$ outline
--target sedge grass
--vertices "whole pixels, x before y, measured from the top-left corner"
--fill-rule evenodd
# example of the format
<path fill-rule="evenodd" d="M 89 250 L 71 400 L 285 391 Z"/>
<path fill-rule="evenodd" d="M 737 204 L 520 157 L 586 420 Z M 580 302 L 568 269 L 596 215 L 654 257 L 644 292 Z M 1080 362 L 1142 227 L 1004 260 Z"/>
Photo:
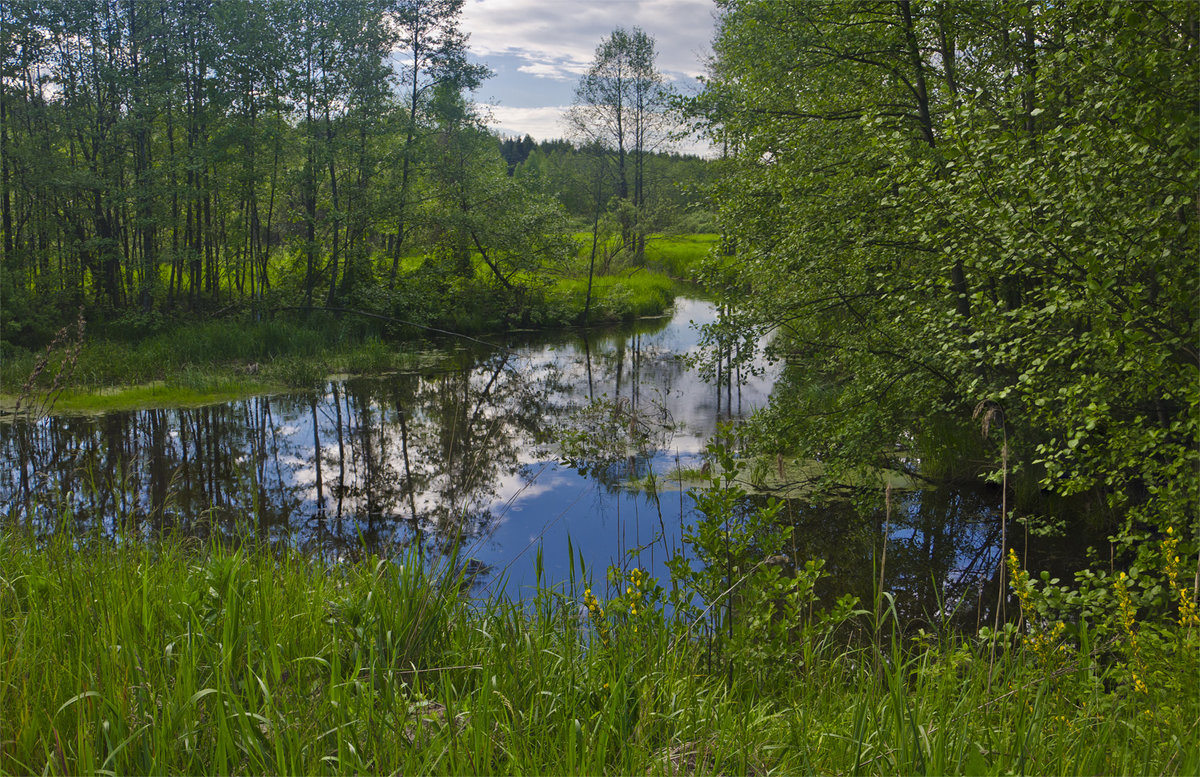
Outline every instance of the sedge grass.
<path fill-rule="evenodd" d="M 764 662 L 715 650 L 702 632 L 652 609 L 629 617 L 607 616 L 603 630 L 582 606 L 584 594 L 573 586 L 529 592 L 525 602 L 467 600 L 453 576 L 431 572 L 415 559 L 331 563 L 276 549 L 203 546 L 187 542 L 87 542 L 58 538 L 38 546 L 17 529 L 5 529 L 0 544 L 0 773 L 370 773 L 675 774 L 854 772 L 883 773 L 1196 773 L 1200 768 L 1196 655 L 1179 654 L 1165 681 L 1138 693 L 1112 679 L 1097 660 L 1064 653 L 1053 667 L 1009 640 L 989 668 L 986 647 L 976 638 L 950 635 L 916 641 L 889 634 L 857 642 L 851 629 L 796 629 L 787 660 Z"/>

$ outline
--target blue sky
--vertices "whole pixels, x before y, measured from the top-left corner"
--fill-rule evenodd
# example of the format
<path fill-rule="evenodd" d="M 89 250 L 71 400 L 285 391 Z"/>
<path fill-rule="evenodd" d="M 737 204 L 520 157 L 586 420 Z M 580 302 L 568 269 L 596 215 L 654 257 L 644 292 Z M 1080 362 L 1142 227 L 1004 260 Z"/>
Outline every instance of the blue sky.
<path fill-rule="evenodd" d="M 588 69 L 600 40 L 617 27 L 640 27 L 656 40 L 659 68 L 677 88 L 685 92 L 696 90 L 695 77 L 703 73 L 714 28 L 714 8 L 710 0 L 613 0 L 590 2 L 583 0 L 467 0 L 462 11 L 462 29 L 470 34 L 469 47 L 476 60 L 486 63 L 495 73 L 474 96 L 478 102 L 489 106 L 494 129 L 513 135 L 531 134 L 539 140 L 565 136 L 562 114 L 572 103 L 579 76 Z"/>

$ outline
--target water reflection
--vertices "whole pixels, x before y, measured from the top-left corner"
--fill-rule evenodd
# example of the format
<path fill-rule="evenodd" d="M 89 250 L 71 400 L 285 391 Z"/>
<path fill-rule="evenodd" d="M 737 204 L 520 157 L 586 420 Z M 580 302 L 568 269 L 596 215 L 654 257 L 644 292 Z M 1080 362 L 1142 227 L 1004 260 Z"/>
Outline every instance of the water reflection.
<path fill-rule="evenodd" d="M 894 605 L 902 623 L 911 628 L 936 627 L 946 620 L 961 626 L 973 626 L 976 619 L 987 615 L 989 600 L 981 596 L 993 579 L 999 560 L 999 492 L 985 487 L 974 489 L 933 488 L 893 493 L 890 516 L 882 493 L 860 494 L 876 504 L 867 510 L 847 500 L 819 506 L 796 500 L 785 502 L 780 517 L 794 527 L 791 553 L 799 563 L 809 558 L 825 558 L 828 577 L 819 584 L 818 591 L 827 602 L 844 593 L 855 594 L 869 608 L 882 571 L 885 590 L 895 594 Z"/>
<path fill-rule="evenodd" d="M 420 372 L 329 382 L 318 392 L 256 397 L 219 405 L 0 422 L 1 497 L 9 525 L 44 536 L 58 530 L 116 536 L 174 531 L 202 539 L 241 539 L 290 545 L 327 558 L 353 558 L 366 551 L 391 557 L 414 546 L 431 555 L 446 555 L 457 542 L 485 574 L 476 577 L 481 587 L 516 595 L 536 581 L 535 554 L 541 547 L 544 579 L 554 582 L 568 579 L 568 540 L 601 580 L 606 566 L 639 564 L 665 579 L 665 560 L 681 546 L 682 525 L 694 520 L 692 500 L 682 490 L 649 492 L 621 487 L 627 480 L 697 465 L 720 419 L 739 416 L 765 404 L 777 372 L 769 367 L 741 384 L 727 373 L 707 382 L 685 359 L 698 351 L 698 334 L 689 322 L 708 323 L 716 316 L 711 304 L 681 299 L 673 317 L 603 334 L 536 338 L 491 349 L 477 345 L 446 350 L 437 367 Z M 936 612 L 940 596 L 963 594 L 996 566 L 996 495 L 927 490 L 897 498 L 887 553 L 888 586 L 902 593 L 906 613 Z M 830 589 L 869 597 L 883 526 L 882 513 L 826 507 L 814 508 L 793 501 L 784 514 L 796 525 L 794 558 L 825 557 L 831 572 Z M 595 467 L 561 465 L 556 428 L 597 400 L 620 410 L 630 429 L 644 423 L 653 442 Z"/>
<path fill-rule="evenodd" d="M 200 538 L 253 536 L 261 541 L 293 543 L 309 551 L 339 558 L 364 549 L 392 554 L 414 543 L 441 552 L 455 540 L 471 545 L 491 537 L 502 515 L 529 511 L 531 500 L 559 490 L 570 471 L 557 466 L 552 430 L 574 410 L 601 397 L 614 397 L 635 412 L 649 404 L 678 420 L 662 451 L 681 457 L 697 456 L 719 417 L 705 397 L 714 394 L 682 358 L 697 349 L 697 335 L 688 322 L 713 319 L 708 303 L 682 299 L 675 316 L 601 335 L 547 339 L 491 349 L 474 346 L 446 352 L 438 367 L 424 372 L 330 382 L 318 393 L 258 397 L 214 406 L 107 413 L 101 416 L 62 416 L 0 423 L 0 457 L 9 464 L 0 485 L 8 519 L 42 535 L 56 530 L 66 514 L 75 532 L 155 532 L 172 529 Z M 766 399 L 769 376 L 748 389 L 760 405 Z M 587 487 L 592 482 L 582 477 L 572 486 Z"/>

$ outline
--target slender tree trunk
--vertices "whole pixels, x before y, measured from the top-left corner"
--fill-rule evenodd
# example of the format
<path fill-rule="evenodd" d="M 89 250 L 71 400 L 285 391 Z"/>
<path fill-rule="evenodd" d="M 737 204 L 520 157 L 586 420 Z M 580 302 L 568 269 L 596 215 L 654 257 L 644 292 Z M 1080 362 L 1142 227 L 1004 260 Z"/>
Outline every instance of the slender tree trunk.
<path fill-rule="evenodd" d="M 326 108 L 325 117 L 325 133 L 326 151 L 329 156 L 328 166 L 331 189 L 332 212 L 332 236 L 329 289 L 327 296 L 327 306 L 331 307 L 335 306 L 338 281 L 339 263 L 340 227 L 341 217 L 337 186 L 336 170 L 332 128 L 328 108 Z"/>
<path fill-rule="evenodd" d="M 592 243 L 589 264 L 588 285 L 585 300 L 585 306 L 582 323 L 586 325 L 589 319 L 592 296 L 594 274 L 598 240 L 598 228 L 599 218 L 602 206 L 602 180 L 598 174 L 592 233 Z M 590 371 L 589 373 L 589 384 L 590 382 Z"/>
<path fill-rule="evenodd" d="M 7 105 L 8 101 L 7 91 L 0 94 L 0 227 L 3 231 L 3 256 L 1 260 L 5 266 L 11 267 L 14 255 L 12 209 L 9 170 L 9 134 Z"/>
<path fill-rule="evenodd" d="M 420 44 L 419 30 L 414 29 L 412 42 L 413 58 L 413 77 L 409 97 L 410 101 L 408 121 L 405 140 L 402 151 L 402 166 L 400 196 L 400 201 L 397 218 L 396 239 L 393 249 L 393 259 L 388 288 L 395 288 L 401 254 L 407 231 L 407 211 L 413 147 L 416 135 L 416 125 L 419 91 L 418 83 L 421 54 L 423 50 Z"/>

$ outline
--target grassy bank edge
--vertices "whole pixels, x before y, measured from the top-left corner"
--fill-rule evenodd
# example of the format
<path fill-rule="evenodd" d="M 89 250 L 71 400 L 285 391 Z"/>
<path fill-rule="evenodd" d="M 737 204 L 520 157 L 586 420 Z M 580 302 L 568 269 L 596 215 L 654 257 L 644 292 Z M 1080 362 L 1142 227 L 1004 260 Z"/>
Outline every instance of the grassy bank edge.
<path fill-rule="evenodd" d="M 74 414 L 159 407 L 206 405 L 252 395 L 310 389 L 334 375 L 378 374 L 431 368 L 444 358 L 418 332 L 436 335 L 441 329 L 409 329 L 406 337 L 385 337 L 364 328 L 353 314 L 338 319 L 318 312 L 316 323 L 287 318 L 256 322 L 233 318 L 179 324 L 167 331 L 129 341 L 91 338 L 52 349 L 48 355 L 28 353 L 5 358 L 0 366 L 0 415 L 31 408 Z M 639 277 L 611 276 L 596 278 L 592 326 L 609 326 L 620 321 L 660 316 L 668 312 L 681 285 L 661 274 L 646 272 Z M 582 309 L 587 281 L 563 278 L 552 286 L 553 306 Z M 523 331 L 563 329 L 561 321 L 555 320 L 542 326 L 524 326 Z"/>

